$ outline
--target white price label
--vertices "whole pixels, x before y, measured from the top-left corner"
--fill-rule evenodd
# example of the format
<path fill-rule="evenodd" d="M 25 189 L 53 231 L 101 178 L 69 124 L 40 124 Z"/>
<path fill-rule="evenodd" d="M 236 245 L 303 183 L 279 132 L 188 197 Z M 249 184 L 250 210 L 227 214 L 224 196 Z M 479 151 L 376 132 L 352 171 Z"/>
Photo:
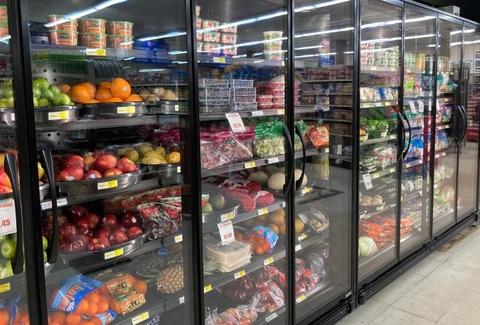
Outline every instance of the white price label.
<path fill-rule="evenodd" d="M 278 163 L 279 162 L 279 158 L 277 157 L 273 157 L 275 158 L 271 158 L 267 159 L 268 164 Z"/>
<path fill-rule="evenodd" d="M 181 166 L 178 166 L 177 169 L 177 173 L 181 173 Z"/>
<path fill-rule="evenodd" d="M 416 114 L 417 112 L 416 105 L 415 107 L 415 103 L 412 99 L 411 101 L 410 99 L 409 104 L 411 112 Z"/>
<path fill-rule="evenodd" d="M 174 239 L 175 243 L 179 243 L 183 241 L 183 235 L 178 235 L 174 237 Z"/>
<path fill-rule="evenodd" d="M 133 106 L 128 106 L 124 107 L 117 107 L 117 113 L 120 114 L 131 114 L 135 113 L 135 107 Z"/>
<path fill-rule="evenodd" d="M 220 233 L 221 241 L 222 245 L 226 245 L 231 243 L 235 241 L 233 225 L 231 221 L 229 220 L 217 224 Z"/>
<path fill-rule="evenodd" d="M 419 109 L 418 109 L 420 113 L 423 113 L 424 111 L 424 105 L 423 101 L 419 100 L 421 101 L 418 101 Z"/>
<path fill-rule="evenodd" d="M 183 296 L 179 298 L 179 304 L 183 304 L 185 301 L 185 297 Z"/>
<path fill-rule="evenodd" d="M 14 122 L 16 121 L 15 113 L 11 113 L 10 117 L 11 115 L 11 121 Z"/>
<path fill-rule="evenodd" d="M 58 199 L 57 202 L 57 206 L 59 207 L 66 206 L 68 203 L 67 198 L 60 198 L 62 199 Z"/>
<path fill-rule="evenodd" d="M 178 112 L 179 110 L 179 105 L 174 105 L 174 111 Z"/>
<path fill-rule="evenodd" d="M 110 180 L 112 181 L 102 182 L 98 183 L 97 185 L 97 189 L 100 190 L 109 189 L 118 187 L 118 181 L 116 180 Z"/>
<path fill-rule="evenodd" d="M 326 148 L 325 151 L 325 153 L 329 153 L 329 148 Z"/>
<path fill-rule="evenodd" d="M 336 159 L 335 162 L 335 164 L 339 164 L 343 161 L 340 159 Z"/>
<path fill-rule="evenodd" d="M 302 246 L 299 244 L 298 243 L 295 247 L 295 252 L 296 252 L 302 249 Z"/>
<path fill-rule="evenodd" d="M 121 256 L 125 253 L 124 252 L 123 248 L 121 248 L 105 253 L 104 256 L 105 260 Z"/>
<path fill-rule="evenodd" d="M 60 111 L 56 112 L 48 112 L 48 119 L 49 121 L 60 120 L 66 119 L 68 116 L 68 111 Z"/>
<path fill-rule="evenodd" d="M 229 122 L 231 128 L 234 133 L 241 132 L 245 132 L 246 130 L 242 119 L 239 113 L 226 113 L 225 115 L 227 119 Z"/>
<path fill-rule="evenodd" d="M 364 184 L 367 190 L 369 190 L 373 188 L 373 186 L 370 173 L 366 173 L 362 175 L 364 182 Z"/>
<path fill-rule="evenodd" d="M 132 324 L 135 325 L 140 323 L 149 319 L 149 312 L 147 311 L 133 318 L 132 319 Z"/>
<path fill-rule="evenodd" d="M 337 153 L 335 154 L 339 155 L 342 155 L 342 146 L 343 145 L 339 144 L 337 146 Z"/>
<path fill-rule="evenodd" d="M 16 214 L 15 207 L 13 199 L 0 200 L 0 235 L 6 235 L 16 233 L 17 229 L 16 222 Z"/>
<path fill-rule="evenodd" d="M 41 202 L 41 209 L 43 210 L 47 210 L 52 208 L 52 201 L 44 201 L 46 202 Z"/>
<path fill-rule="evenodd" d="M 252 117 L 263 116 L 264 114 L 265 113 L 261 110 L 256 110 L 258 111 L 252 111 L 251 114 Z"/>
<path fill-rule="evenodd" d="M 268 322 L 269 322 L 278 317 L 277 313 L 273 312 L 275 313 L 273 313 L 265 318 L 265 321 Z"/>

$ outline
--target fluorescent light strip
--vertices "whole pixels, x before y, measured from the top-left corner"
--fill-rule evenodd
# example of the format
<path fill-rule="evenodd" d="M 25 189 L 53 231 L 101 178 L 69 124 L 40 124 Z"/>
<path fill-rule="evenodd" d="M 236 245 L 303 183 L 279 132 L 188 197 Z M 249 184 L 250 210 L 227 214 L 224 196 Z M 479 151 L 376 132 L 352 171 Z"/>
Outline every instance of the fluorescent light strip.
<path fill-rule="evenodd" d="M 159 39 L 174 37 L 179 36 L 186 35 L 186 32 L 185 32 L 176 31 L 165 34 L 160 35 L 145 37 L 137 39 L 140 41 L 149 41 Z"/>
<path fill-rule="evenodd" d="M 154 69 L 141 69 L 138 71 L 142 73 L 153 72 L 162 72 L 166 70 L 164 69 L 159 69 L 161 68 L 157 69 L 153 68 Z"/>
<path fill-rule="evenodd" d="M 361 28 L 362 29 L 370 28 L 381 27 L 402 23 L 402 20 L 398 19 L 396 20 L 392 20 L 384 22 L 380 22 L 367 24 L 362 25 Z M 437 18 L 434 16 L 425 16 L 421 17 L 408 19 L 405 20 L 406 23 L 417 22 L 428 20 Z"/>
<path fill-rule="evenodd" d="M 246 58 L 247 56 L 247 54 L 241 54 L 243 55 L 237 55 L 231 57 L 233 58 Z"/>
<path fill-rule="evenodd" d="M 326 2 L 314 5 L 307 6 L 296 8 L 295 7 L 294 12 L 299 12 L 312 10 L 325 7 L 334 5 L 346 2 L 348 2 L 351 0 L 335 0 L 327 2 Z"/>
<path fill-rule="evenodd" d="M 475 30 L 473 29 L 467 29 L 463 31 L 464 34 L 469 34 L 475 32 Z M 454 31 L 450 32 L 450 35 L 455 35 L 460 34 L 462 33 L 462 30 L 456 30 L 458 31 Z"/>
<path fill-rule="evenodd" d="M 129 61 L 135 59 L 135 57 L 131 56 L 133 57 L 129 57 L 122 59 L 125 61 Z"/>
<path fill-rule="evenodd" d="M 128 0 L 110 0 L 99 4 L 100 5 L 95 6 L 94 8 L 98 10 L 101 10 L 110 6 L 127 1 Z"/>
<path fill-rule="evenodd" d="M 186 51 L 182 51 L 176 50 L 178 51 L 172 51 L 167 53 L 170 55 L 177 55 L 189 53 Z"/>
<path fill-rule="evenodd" d="M 189 62 L 187 61 L 172 61 L 173 64 L 186 64 Z"/>
<path fill-rule="evenodd" d="M 425 17 L 420 17 L 416 18 L 406 19 L 405 23 L 418 22 L 427 20 L 436 19 L 436 16 L 423 16 Z"/>
<path fill-rule="evenodd" d="M 130 42 L 123 42 L 118 45 L 126 45 L 135 43 L 132 41 L 128 41 Z"/>
<path fill-rule="evenodd" d="M 268 40 L 256 41 L 252 42 L 242 43 L 234 45 L 229 45 L 220 47 L 217 49 L 225 49 L 243 47 L 269 43 L 286 40 L 288 38 L 285 37 L 281 38 Z"/>
<path fill-rule="evenodd" d="M 319 35 L 330 34 L 340 32 L 351 31 L 355 29 L 352 27 L 348 27 L 344 28 L 338 29 L 323 31 L 300 34 L 295 35 L 295 38 L 298 38 L 312 36 Z"/>
<path fill-rule="evenodd" d="M 407 36 L 405 38 L 406 40 L 415 39 L 424 38 L 435 37 L 435 34 L 427 34 L 423 35 L 409 36 Z"/>
<path fill-rule="evenodd" d="M 307 55 L 295 56 L 295 58 L 304 58 L 313 57 L 324 56 L 333 55 L 337 55 L 336 51 L 331 53 L 321 53 L 311 54 Z"/>

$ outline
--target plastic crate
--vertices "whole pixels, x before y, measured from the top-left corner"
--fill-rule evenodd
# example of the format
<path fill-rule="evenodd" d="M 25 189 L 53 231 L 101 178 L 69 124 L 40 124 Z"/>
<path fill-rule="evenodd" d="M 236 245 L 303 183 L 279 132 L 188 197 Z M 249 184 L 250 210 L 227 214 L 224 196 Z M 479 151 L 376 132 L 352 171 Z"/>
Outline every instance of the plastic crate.
<path fill-rule="evenodd" d="M 246 88 L 253 87 L 253 80 L 234 79 L 231 79 L 230 82 L 230 86 L 233 88 Z"/>
<path fill-rule="evenodd" d="M 257 103 L 232 103 L 230 106 L 231 110 L 234 111 L 246 111 L 257 110 Z"/>
<path fill-rule="evenodd" d="M 206 87 L 213 88 L 217 87 L 222 88 L 228 88 L 229 86 L 229 80 L 214 79 L 210 79 L 202 78 L 203 79 L 199 79 L 199 85 L 197 86 L 205 88 Z"/>
<path fill-rule="evenodd" d="M 256 94 L 256 88 L 252 87 L 247 87 L 249 88 L 231 88 L 231 94 L 234 96 L 255 96 Z"/>
<path fill-rule="evenodd" d="M 229 112 L 230 110 L 230 105 L 212 105 L 208 104 L 210 105 L 200 105 L 200 112 L 203 113 L 210 113 Z"/>
<path fill-rule="evenodd" d="M 212 97 L 214 98 L 223 97 L 221 98 L 229 97 L 230 95 L 230 90 L 229 88 L 211 87 L 207 87 L 205 88 L 200 88 L 199 91 L 199 95 L 200 99 L 207 99 Z"/>
<path fill-rule="evenodd" d="M 256 95 L 242 96 L 237 95 L 232 97 L 232 102 L 235 103 L 241 104 L 256 103 Z"/>

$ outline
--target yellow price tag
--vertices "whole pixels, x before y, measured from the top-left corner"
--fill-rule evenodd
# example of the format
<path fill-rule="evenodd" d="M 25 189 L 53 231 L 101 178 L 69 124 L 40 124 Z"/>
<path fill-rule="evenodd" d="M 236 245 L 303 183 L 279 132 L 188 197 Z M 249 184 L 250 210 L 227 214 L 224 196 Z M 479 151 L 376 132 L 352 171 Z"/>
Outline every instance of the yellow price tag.
<path fill-rule="evenodd" d="M 274 260 L 273 256 L 269 257 L 268 259 L 264 260 L 264 264 L 265 266 L 270 264 L 274 262 Z"/>
<path fill-rule="evenodd" d="M 106 56 L 106 50 L 104 49 L 99 49 L 90 48 L 86 49 L 86 55 L 89 56 Z"/>
<path fill-rule="evenodd" d="M 302 194 L 307 194 L 311 192 L 311 188 L 309 187 L 305 187 L 307 188 L 302 189 Z"/>
<path fill-rule="evenodd" d="M 405 166 L 406 168 L 410 168 L 411 166 L 410 162 L 409 164 L 408 162 Z"/>
<path fill-rule="evenodd" d="M 242 277 L 246 275 L 246 274 L 245 270 L 242 270 L 234 274 L 234 278 L 237 279 Z"/>
<path fill-rule="evenodd" d="M 112 181 L 102 182 L 97 184 L 97 189 L 100 190 L 109 189 L 118 187 L 118 181 L 116 180 L 110 180 Z"/>
<path fill-rule="evenodd" d="M 225 62 L 225 57 L 213 57 L 213 62 L 216 63 L 225 63 L 226 61 Z"/>
<path fill-rule="evenodd" d="M 62 120 L 67 118 L 68 116 L 68 111 L 61 111 L 57 112 L 49 112 L 48 115 L 48 120 L 52 121 L 57 120 Z"/>
<path fill-rule="evenodd" d="M 128 106 L 124 107 L 117 107 L 117 113 L 120 114 L 131 114 L 135 113 L 135 107 L 133 106 Z"/>
<path fill-rule="evenodd" d="M 396 135 L 392 135 L 391 134 L 390 139 L 396 139 Z"/>
<path fill-rule="evenodd" d="M 204 287 L 204 293 L 207 293 L 211 291 L 212 289 L 212 285 L 210 284 Z"/>
<path fill-rule="evenodd" d="M 177 235 L 179 236 L 175 236 L 174 239 L 175 243 L 179 243 L 183 241 L 183 235 Z"/>
<path fill-rule="evenodd" d="M 379 173 L 375 173 L 375 175 L 374 173 L 372 178 L 379 178 L 380 176 L 380 174 Z"/>
<path fill-rule="evenodd" d="M 302 241 L 306 239 L 308 237 L 307 234 L 303 234 L 299 236 L 298 237 L 298 241 Z"/>
<path fill-rule="evenodd" d="M 252 168 L 256 167 L 256 163 L 253 161 L 245 163 L 245 168 Z"/>
<path fill-rule="evenodd" d="M 385 106 L 389 106 L 392 104 L 389 102 L 385 102 L 385 104 L 384 102 Z"/>
<path fill-rule="evenodd" d="M 302 294 L 303 295 L 301 295 L 296 298 L 296 302 L 299 303 L 300 303 L 306 300 L 307 298 L 306 296 Z"/>
<path fill-rule="evenodd" d="M 376 66 L 372 66 L 371 69 L 372 71 L 376 71 L 377 69 L 377 67 Z"/>
<path fill-rule="evenodd" d="M 270 211 L 267 210 L 269 209 L 265 207 L 266 208 L 259 209 L 257 212 L 259 216 L 262 215 L 266 214 Z"/>
<path fill-rule="evenodd" d="M 177 113 L 179 110 L 179 105 L 175 105 L 174 108 L 174 109 Z"/>
<path fill-rule="evenodd" d="M 279 109 L 278 111 L 277 109 L 277 114 L 280 115 L 285 115 L 285 109 Z"/>
<path fill-rule="evenodd" d="M 8 283 L 5 283 L 1 285 L 0 286 L 0 293 L 3 293 L 11 290 L 11 287 L 10 282 L 6 282 Z"/>
<path fill-rule="evenodd" d="M 132 319 L 132 324 L 135 325 L 140 323 L 149 319 L 149 312 L 147 311 L 133 318 Z"/>
<path fill-rule="evenodd" d="M 220 217 L 222 222 L 223 221 L 230 220 L 234 218 L 234 213 L 232 212 L 228 212 L 230 213 L 222 214 Z"/>
<path fill-rule="evenodd" d="M 394 168 L 390 168 L 390 173 L 392 173 L 396 171 L 396 169 Z"/>
<path fill-rule="evenodd" d="M 113 251 L 108 252 L 104 254 L 105 259 L 109 259 L 121 256 L 125 253 L 124 252 L 123 248 L 120 248 Z"/>

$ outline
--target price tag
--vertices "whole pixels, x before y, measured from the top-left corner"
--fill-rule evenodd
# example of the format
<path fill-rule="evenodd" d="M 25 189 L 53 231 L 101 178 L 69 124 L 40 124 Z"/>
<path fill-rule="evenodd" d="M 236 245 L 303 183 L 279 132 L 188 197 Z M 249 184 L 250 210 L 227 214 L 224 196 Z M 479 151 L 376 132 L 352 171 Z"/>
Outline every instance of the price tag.
<path fill-rule="evenodd" d="M 268 257 L 270 258 L 264 260 L 263 265 L 264 263 L 264 266 L 268 265 L 274 262 L 274 259 L 272 255 L 271 257 Z"/>
<path fill-rule="evenodd" d="M 405 168 L 410 168 L 411 166 L 410 162 L 409 164 L 408 162 L 405 166 Z"/>
<path fill-rule="evenodd" d="M 279 158 L 277 157 L 273 157 L 275 158 L 271 158 L 267 159 L 268 164 L 271 164 L 279 162 Z"/>
<path fill-rule="evenodd" d="M 140 323 L 145 321 L 150 318 L 150 314 L 149 316 L 148 311 L 147 311 L 137 316 L 132 318 L 132 324 L 135 325 L 140 324 Z"/>
<path fill-rule="evenodd" d="M 335 154 L 339 155 L 342 155 L 342 146 L 343 145 L 339 144 L 337 146 L 337 153 Z"/>
<path fill-rule="evenodd" d="M 86 55 L 89 56 L 106 56 L 106 51 L 105 49 L 101 49 L 87 48 L 86 51 Z"/>
<path fill-rule="evenodd" d="M 285 109 L 280 109 L 278 110 L 277 111 L 277 115 L 285 115 Z"/>
<path fill-rule="evenodd" d="M 306 296 L 302 294 L 303 295 L 301 295 L 296 298 L 296 302 L 299 303 L 300 303 L 306 300 L 307 298 Z"/>
<path fill-rule="evenodd" d="M 181 166 L 178 166 L 177 169 L 177 173 L 181 173 Z"/>
<path fill-rule="evenodd" d="M 13 198 L 8 199 L 0 201 L 0 235 L 6 235 L 16 233 L 17 229 L 16 220 L 16 214 L 14 202 Z"/>
<path fill-rule="evenodd" d="M 377 213 L 378 211 L 382 211 L 384 207 L 383 206 L 380 206 L 376 207 L 376 209 Z"/>
<path fill-rule="evenodd" d="M 329 153 L 329 148 L 326 148 L 325 151 L 325 153 Z"/>
<path fill-rule="evenodd" d="M 183 235 L 178 235 L 174 237 L 174 239 L 175 243 L 179 243 L 183 241 Z"/>
<path fill-rule="evenodd" d="M 362 175 L 364 182 L 364 184 L 367 190 L 369 190 L 373 188 L 373 186 L 370 173 L 366 173 Z"/>
<path fill-rule="evenodd" d="M 185 297 L 183 296 L 179 298 L 179 304 L 183 304 L 185 301 Z"/>
<path fill-rule="evenodd" d="M 123 248 L 121 248 L 105 253 L 104 256 L 105 260 L 121 256 L 125 253 L 124 252 Z"/>
<path fill-rule="evenodd" d="M 310 193 L 312 188 L 310 187 L 305 187 L 307 188 L 303 188 L 301 192 L 303 196 L 304 195 Z"/>
<path fill-rule="evenodd" d="M 298 237 L 298 241 L 302 241 L 306 239 L 308 237 L 307 234 L 303 234 L 299 236 Z"/>
<path fill-rule="evenodd" d="M 252 168 L 256 167 L 256 163 L 253 161 L 249 162 L 248 162 L 244 164 L 245 168 Z"/>
<path fill-rule="evenodd" d="M 377 69 L 377 67 L 376 66 L 372 66 L 371 69 L 372 71 L 376 71 Z"/>
<path fill-rule="evenodd" d="M 246 274 L 245 270 L 242 270 L 234 274 L 234 279 L 237 279 L 242 277 L 246 275 Z"/>
<path fill-rule="evenodd" d="M 380 107 L 383 105 L 380 103 L 375 103 L 374 106 L 376 107 Z"/>
<path fill-rule="evenodd" d="M 396 139 L 396 135 L 390 135 L 390 139 L 393 139 L 391 140 Z"/>
<path fill-rule="evenodd" d="M 259 209 L 257 212 L 259 216 L 262 215 L 266 214 L 270 211 L 267 210 L 269 209 L 265 207 L 266 208 Z"/>
<path fill-rule="evenodd" d="M 393 173 L 397 170 L 394 168 L 390 168 L 389 172 L 390 170 L 390 173 Z"/>
<path fill-rule="evenodd" d="M 418 109 L 420 113 L 423 113 L 424 111 L 424 105 L 423 101 L 419 100 L 421 101 L 418 101 L 419 109 Z"/>
<path fill-rule="evenodd" d="M 302 248 L 301 244 L 297 244 L 295 247 L 295 252 L 296 252 L 302 249 Z"/>
<path fill-rule="evenodd" d="M 0 293 L 3 293 L 11 290 L 11 286 L 9 282 L 8 282 L 6 283 L 5 283 L 1 285 L 0 286 Z"/>
<path fill-rule="evenodd" d="M 179 105 L 174 105 L 174 111 L 178 112 L 179 110 Z"/>
<path fill-rule="evenodd" d="M 58 112 L 48 112 L 48 120 L 52 121 L 56 120 L 60 120 L 67 119 L 68 115 L 68 111 L 60 111 Z"/>
<path fill-rule="evenodd" d="M 415 107 L 415 103 L 412 99 L 411 101 L 410 99 L 409 104 L 411 112 L 416 114 L 417 112 L 416 105 Z"/>
<path fill-rule="evenodd" d="M 265 113 L 261 110 L 256 110 L 258 111 L 252 111 L 251 114 L 252 117 L 263 116 L 264 114 Z"/>
<path fill-rule="evenodd" d="M 221 241 L 222 245 L 226 245 L 235 241 L 233 225 L 231 221 L 229 220 L 217 224 L 220 233 Z"/>
<path fill-rule="evenodd" d="M 365 219 L 367 214 L 366 213 L 362 213 L 359 218 L 362 220 L 363 219 Z"/>
<path fill-rule="evenodd" d="M 66 198 L 60 198 L 62 199 L 58 199 L 57 202 L 57 206 L 60 207 L 65 206 L 69 203 L 68 202 Z"/>
<path fill-rule="evenodd" d="M 212 289 L 212 285 L 210 284 L 204 287 L 204 293 L 207 293 L 211 291 Z"/>
<path fill-rule="evenodd" d="M 385 104 L 384 102 L 385 106 L 389 106 L 392 104 L 389 102 L 385 102 Z"/>
<path fill-rule="evenodd" d="M 265 321 L 268 322 L 269 322 L 278 317 L 277 313 L 275 312 L 265 318 Z"/>
<path fill-rule="evenodd" d="M 11 115 L 11 121 L 14 122 L 16 121 L 16 118 L 15 113 L 11 113 L 10 117 Z"/>
<path fill-rule="evenodd" d="M 230 220 L 234 218 L 234 214 L 233 212 L 229 212 L 229 213 L 222 214 L 220 217 L 220 218 L 222 222 L 225 221 Z"/>
<path fill-rule="evenodd" d="M 216 63 L 224 63 L 226 62 L 225 57 L 213 57 L 213 62 Z"/>
<path fill-rule="evenodd" d="M 112 181 L 102 182 L 98 183 L 97 185 L 97 189 L 100 190 L 109 189 L 118 187 L 118 181 L 116 180 L 110 180 Z"/>
<path fill-rule="evenodd" d="M 117 113 L 120 114 L 131 114 L 135 113 L 135 107 L 133 106 L 128 106 L 124 107 L 117 107 Z"/>
<path fill-rule="evenodd" d="M 231 128 L 234 133 L 241 132 L 245 132 L 246 130 L 242 119 L 239 113 L 226 113 L 225 115 L 227 119 L 229 122 Z"/>
<path fill-rule="evenodd" d="M 379 173 L 375 173 L 375 175 L 374 173 L 372 178 L 379 178 L 380 176 L 380 174 Z"/>
<path fill-rule="evenodd" d="M 46 202 L 42 202 L 41 205 L 41 209 L 43 210 L 47 210 L 52 208 L 52 201 L 44 201 Z"/>
<path fill-rule="evenodd" d="M 428 106 L 428 110 L 431 111 L 432 109 L 432 101 L 433 100 L 429 99 Z"/>

